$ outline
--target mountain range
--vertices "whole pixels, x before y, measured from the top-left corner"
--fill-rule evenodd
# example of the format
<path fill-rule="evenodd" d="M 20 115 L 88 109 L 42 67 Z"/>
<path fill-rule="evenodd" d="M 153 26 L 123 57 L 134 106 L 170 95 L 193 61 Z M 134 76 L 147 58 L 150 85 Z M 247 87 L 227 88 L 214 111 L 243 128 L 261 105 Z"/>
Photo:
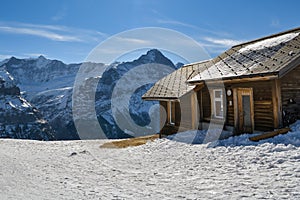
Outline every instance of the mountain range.
<path fill-rule="evenodd" d="M 72 99 L 75 79 L 80 69 L 84 68 L 85 72 L 91 69 L 99 68 L 106 69 L 101 75 L 92 74 L 84 80 L 84 84 L 92 83 L 96 86 L 95 97 L 95 109 L 97 119 L 104 133 L 106 138 L 121 138 L 132 137 L 132 135 L 127 133 L 118 126 L 113 116 L 111 108 L 111 99 L 114 88 L 119 80 L 132 69 L 145 64 L 158 64 L 167 66 L 175 70 L 181 66 L 181 62 L 175 65 L 158 50 L 153 49 L 133 61 L 120 63 L 116 62 L 108 66 L 101 63 L 90 63 L 66 64 L 60 61 L 47 59 L 43 56 L 33 59 L 20 59 L 13 57 L 0 62 L 0 99 L 1 103 L 0 112 L 0 137 L 46 140 L 67 140 L 82 139 L 78 134 L 74 122 L 72 110 Z M 148 110 L 156 102 L 148 102 L 142 101 L 141 97 L 154 83 L 139 87 L 131 96 L 129 106 L 130 115 L 134 122 L 141 126 L 145 126 L 150 123 L 149 118 Z M 84 122 L 92 129 L 88 122 L 90 116 L 87 115 L 80 118 L 80 123 Z M 160 70 L 161 76 L 167 75 L 171 71 L 165 70 Z M 87 138 L 97 138 L 97 135 L 93 135 Z"/>

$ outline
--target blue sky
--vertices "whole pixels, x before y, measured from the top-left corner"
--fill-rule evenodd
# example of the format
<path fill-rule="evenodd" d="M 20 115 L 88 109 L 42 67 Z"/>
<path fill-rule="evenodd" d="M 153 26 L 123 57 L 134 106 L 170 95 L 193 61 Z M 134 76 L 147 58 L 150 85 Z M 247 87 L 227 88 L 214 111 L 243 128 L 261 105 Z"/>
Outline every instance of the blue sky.
<path fill-rule="evenodd" d="M 211 56 L 215 56 L 235 44 L 260 37 L 300 26 L 300 1 L 284 0 L 250 0 L 246 1 L 230 0 L 209 0 L 205 1 L 195 0 L 178 1 L 174 0 L 51 0 L 25 0 L 1 0 L 0 25 L 0 60 L 11 56 L 22 57 L 35 57 L 42 54 L 49 58 L 62 60 L 67 63 L 82 62 L 93 48 L 109 37 L 120 32 L 136 28 L 149 27 L 161 27 L 178 31 L 191 37 L 201 44 Z"/>

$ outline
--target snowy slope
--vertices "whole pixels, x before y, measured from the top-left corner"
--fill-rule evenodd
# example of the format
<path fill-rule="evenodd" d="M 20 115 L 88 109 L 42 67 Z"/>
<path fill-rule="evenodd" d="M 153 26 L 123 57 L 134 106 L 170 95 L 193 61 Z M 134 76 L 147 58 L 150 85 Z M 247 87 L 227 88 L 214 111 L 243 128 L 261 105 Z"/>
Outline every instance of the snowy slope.
<path fill-rule="evenodd" d="M 227 146 L 206 144 L 192 145 L 165 139 L 159 139 L 142 146 L 119 149 L 107 149 L 99 148 L 99 145 L 109 140 L 45 142 L 14 140 L 0 140 L 0 158 L 1 162 L 0 175 L 0 199 L 130 199 L 215 199 L 300 199 L 300 142 L 286 145 L 284 139 L 279 142 L 276 138 L 265 142 L 246 145 L 231 145 Z M 299 141 L 300 129 L 300 122 L 292 127 L 293 131 L 285 135 L 285 139 L 293 140 L 295 136 Z M 246 142 L 243 137 L 239 137 L 235 139 Z"/>

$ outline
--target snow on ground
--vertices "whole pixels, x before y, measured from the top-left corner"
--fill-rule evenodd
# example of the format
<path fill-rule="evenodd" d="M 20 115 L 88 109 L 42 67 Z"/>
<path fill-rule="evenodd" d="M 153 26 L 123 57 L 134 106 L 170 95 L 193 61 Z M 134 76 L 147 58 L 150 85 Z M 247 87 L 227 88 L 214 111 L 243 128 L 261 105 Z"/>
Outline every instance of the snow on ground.
<path fill-rule="evenodd" d="M 141 146 L 122 149 L 107 149 L 98 147 L 108 140 L 73 141 L 63 141 L 47 142 L 24 140 L 14 140 L 4 139 L 0 140 L 0 199 L 244 199 L 300 199 L 300 146 L 298 142 L 288 144 L 284 141 L 299 141 L 300 127 L 300 121 L 292 126 L 292 132 L 263 142 L 253 143 L 248 142 L 245 136 L 213 143 L 193 145 L 181 142 L 168 139 L 159 139 Z"/>

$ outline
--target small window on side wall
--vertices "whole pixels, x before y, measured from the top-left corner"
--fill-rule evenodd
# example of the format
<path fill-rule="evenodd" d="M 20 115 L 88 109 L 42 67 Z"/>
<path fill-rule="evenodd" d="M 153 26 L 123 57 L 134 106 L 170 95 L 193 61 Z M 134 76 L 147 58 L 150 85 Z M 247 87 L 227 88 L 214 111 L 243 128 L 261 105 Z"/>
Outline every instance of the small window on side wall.
<path fill-rule="evenodd" d="M 175 104 L 176 106 L 175 102 L 169 101 L 168 104 L 168 124 L 173 125 L 175 125 Z"/>
<path fill-rule="evenodd" d="M 214 89 L 213 92 L 213 113 L 215 118 L 223 119 L 224 115 L 223 117 L 223 90 L 221 89 Z"/>

